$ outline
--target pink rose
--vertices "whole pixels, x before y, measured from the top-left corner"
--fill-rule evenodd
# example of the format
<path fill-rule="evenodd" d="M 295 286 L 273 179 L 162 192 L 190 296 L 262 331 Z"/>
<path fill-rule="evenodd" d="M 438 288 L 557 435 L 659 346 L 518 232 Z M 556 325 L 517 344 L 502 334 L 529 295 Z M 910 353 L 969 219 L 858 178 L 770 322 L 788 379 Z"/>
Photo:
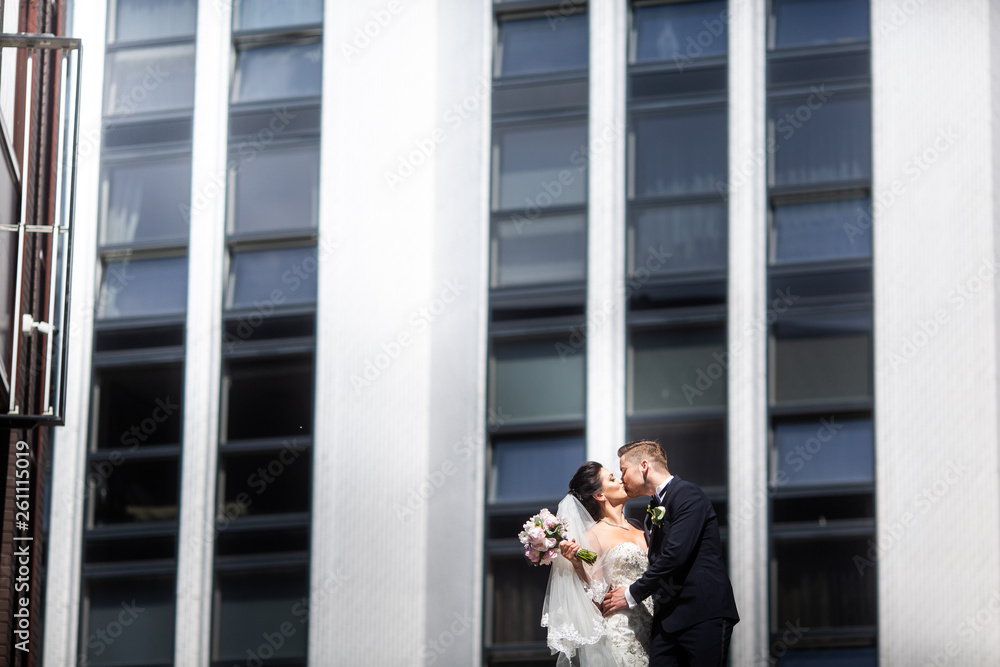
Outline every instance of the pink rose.
<path fill-rule="evenodd" d="M 525 550 L 525 556 L 534 563 L 538 563 L 540 559 L 539 558 L 539 553 L 533 549 L 529 548 Z"/>
<path fill-rule="evenodd" d="M 556 526 L 559 522 L 557 518 L 552 515 L 548 515 L 543 520 L 543 524 L 546 529 L 550 529 Z"/>

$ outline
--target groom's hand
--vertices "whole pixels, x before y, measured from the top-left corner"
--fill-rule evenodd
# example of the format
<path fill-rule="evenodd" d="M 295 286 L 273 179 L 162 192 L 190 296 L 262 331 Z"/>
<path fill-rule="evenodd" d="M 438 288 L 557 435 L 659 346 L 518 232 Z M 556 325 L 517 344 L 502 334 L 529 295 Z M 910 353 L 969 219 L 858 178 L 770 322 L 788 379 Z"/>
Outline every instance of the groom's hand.
<path fill-rule="evenodd" d="M 602 612 L 605 617 L 618 611 L 624 610 L 628 608 L 628 603 L 625 597 L 625 587 L 619 587 L 609 591 L 606 596 L 602 605 Z"/>

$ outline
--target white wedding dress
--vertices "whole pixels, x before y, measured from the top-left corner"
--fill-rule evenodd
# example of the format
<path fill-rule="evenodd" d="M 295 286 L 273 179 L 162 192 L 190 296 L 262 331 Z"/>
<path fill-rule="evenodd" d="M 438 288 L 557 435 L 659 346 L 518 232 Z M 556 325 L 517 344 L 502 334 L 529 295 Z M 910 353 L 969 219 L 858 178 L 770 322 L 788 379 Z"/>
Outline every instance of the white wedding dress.
<path fill-rule="evenodd" d="M 543 611 L 541 624 L 548 628 L 547 643 L 553 653 L 559 653 L 558 667 L 567 667 L 571 664 L 583 667 L 647 667 L 652 613 L 652 600 L 648 599 L 634 608 L 621 611 L 603 618 L 598 608 L 609 589 L 631 584 L 644 573 L 648 563 L 645 551 L 634 543 L 626 541 L 615 545 L 603 552 L 597 544 L 592 544 L 586 533 L 595 523 L 575 498 L 568 495 L 558 507 L 558 517 L 568 520 L 567 539 L 574 539 L 583 547 L 597 552 L 599 556 L 593 567 L 588 567 L 591 584 L 585 585 L 575 573 L 572 564 L 560 557 L 553 561 Z"/>
<path fill-rule="evenodd" d="M 652 599 L 648 598 L 634 608 L 615 613 L 605 618 L 605 634 L 610 645 L 618 667 L 647 667 L 649 662 L 648 655 L 652 617 Z M 625 541 L 614 546 L 605 553 L 601 564 L 606 585 L 603 593 L 597 586 L 592 591 L 603 600 L 605 591 L 621 586 L 628 586 L 644 573 L 648 565 L 647 553 L 633 542 Z"/>

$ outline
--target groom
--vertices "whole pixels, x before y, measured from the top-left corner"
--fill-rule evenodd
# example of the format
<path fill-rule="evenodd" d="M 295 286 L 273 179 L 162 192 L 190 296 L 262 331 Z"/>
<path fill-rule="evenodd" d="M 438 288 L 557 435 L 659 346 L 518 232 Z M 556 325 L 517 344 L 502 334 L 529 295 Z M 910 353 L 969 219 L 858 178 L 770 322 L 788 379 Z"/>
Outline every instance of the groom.
<path fill-rule="evenodd" d="M 636 441 L 619 448 L 621 480 L 629 497 L 652 496 L 645 521 L 649 561 L 647 571 L 631 585 L 610 590 L 601 606 L 605 616 L 620 610 L 633 607 L 652 594 L 654 601 L 654 609 L 649 657 L 651 667 L 726 667 L 733 625 L 739 620 L 731 585 L 724 562 L 717 517 L 709 500 L 698 486 L 670 474 L 665 455 L 659 443 L 652 441 Z"/>

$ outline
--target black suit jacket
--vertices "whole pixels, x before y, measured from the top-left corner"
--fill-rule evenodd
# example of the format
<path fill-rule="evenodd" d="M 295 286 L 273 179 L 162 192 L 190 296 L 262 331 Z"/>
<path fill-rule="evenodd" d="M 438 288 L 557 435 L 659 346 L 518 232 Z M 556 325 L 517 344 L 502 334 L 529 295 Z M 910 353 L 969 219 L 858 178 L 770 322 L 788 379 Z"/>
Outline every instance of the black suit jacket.
<path fill-rule="evenodd" d="M 653 526 L 649 534 L 649 566 L 645 573 L 629 587 L 630 593 L 637 603 L 652 595 L 654 600 L 654 626 L 659 625 L 664 632 L 676 632 L 708 619 L 725 618 L 735 623 L 739 620 L 731 584 L 724 562 L 717 516 L 708 498 L 698 486 L 674 476 L 667 486 L 663 503 L 666 513 L 661 526 Z"/>

